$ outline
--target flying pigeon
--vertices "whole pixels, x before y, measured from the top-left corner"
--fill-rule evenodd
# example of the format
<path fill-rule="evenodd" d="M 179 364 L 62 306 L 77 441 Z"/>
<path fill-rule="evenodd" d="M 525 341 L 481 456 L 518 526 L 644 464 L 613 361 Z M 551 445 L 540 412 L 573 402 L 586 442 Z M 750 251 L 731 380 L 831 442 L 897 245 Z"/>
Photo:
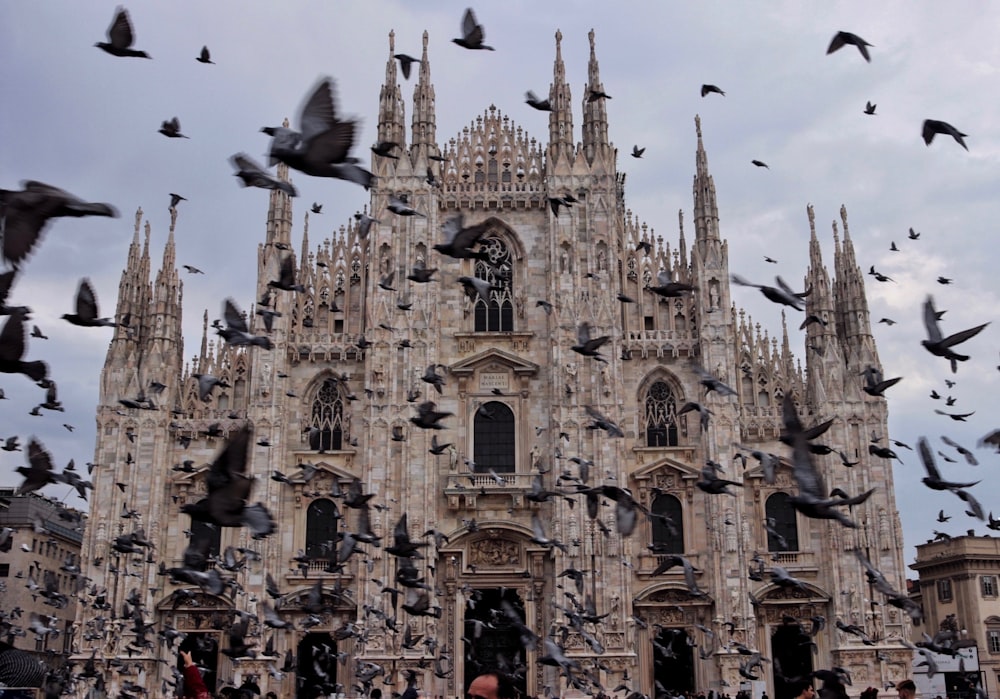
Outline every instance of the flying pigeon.
<path fill-rule="evenodd" d="M 75 300 L 76 312 L 72 314 L 64 314 L 62 318 L 75 325 L 85 327 L 115 327 L 115 322 L 109 318 L 100 318 L 95 293 L 89 279 L 84 278 L 80 282 Z"/>
<path fill-rule="evenodd" d="M 968 134 L 963 133 L 951 125 L 943 121 L 927 119 L 923 122 L 922 131 L 922 136 L 925 144 L 929 146 L 934 139 L 936 134 L 940 134 L 950 136 L 966 150 L 969 151 L 964 139 Z"/>
<path fill-rule="evenodd" d="M 525 94 L 526 99 L 525 100 L 528 105 L 537 110 L 542 111 L 552 111 L 551 103 L 548 99 L 542 100 L 537 97 L 534 92 L 529 90 Z"/>
<path fill-rule="evenodd" d="M 411 72 L 411 68 L 412 64 L 421 62 L 420 59 L 415 58 L 406 54 L 398 53 L 394 54 L 395 59 L 399 60 L 404 79 L 409 79 Z"/>
<path fill-rule="evenodd" d="M 95 46 L 116 57 L 128 57 L 151 58 L 146 52 L 130 48 L 134 42 L 134 35 L 128 12 L 125 8 L 119 6 L 112 22 L 107 31 L 108 42 L 97 42 Z"/>
<path fill-rule="evenodd" d="M 826 53 L 830 54 L 847 45 L 852 45 L 856 46 L 861 54 L 867 62 L 872 62 L 867 48 L 872 46 L 860 37 L 852 33 L 843 31 L 839 31 L 833 38 L 830 43 Z"/>
<path fill-rule="evenodd" d="M 241 179 L 242 187 L 250 186 L 259 188 L 283 191 L 291 197 L 295 197 L 298 193 L 294 186 L 287 182 L 279 180 L 269 174 L 259 165 L 243 152 L 231 156 L 230 161 L 237 170 L 234 174 Z"/>
<path fill-rule="evenodd" d="M 171 119 L 163 121 L 158 132 L 169 138 L 190 138 L 180 132 L 181 129 L 179 120 L 176 116 Z"/>
<path fill-rule="evenodd" d="M 701 87 L 701 97 L 705 97 L 711 93 L 716 93 L 725 96 L 725 92 L 715 85 L 711 84 L 703 84 Z"/>
<path fill-rule="evenodd" d="M 462 26 L 462 37 L 453 39 L 452 42 L 464 48 L 472 50 L 487 50 L 491 51 L 495 50 L 493 47 L 483 44 L 485 37 L 485 32 L 482 25 L 478 24 L 475 16 L 471 8 L 467 8 L 463 17 Z"/>
<path fill-rule="evenodd" d="M 212 62 L 209 50 L 207 46 L 203 46 L 201 50 L 200 55 L 195 59 L 199 62 L 205 64 L 214 64 L 214 60 Z"/>

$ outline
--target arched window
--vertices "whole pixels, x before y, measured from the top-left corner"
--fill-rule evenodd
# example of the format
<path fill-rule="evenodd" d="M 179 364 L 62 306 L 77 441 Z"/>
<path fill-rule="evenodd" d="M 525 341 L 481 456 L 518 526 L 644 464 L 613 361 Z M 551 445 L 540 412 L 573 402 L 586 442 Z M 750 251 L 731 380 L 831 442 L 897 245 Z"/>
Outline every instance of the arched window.
<path fill-rule="evenodd" d="M 319 451 L 338 450 L 342 448 L 343 432 L 343 401 L 341 397 L 338 383 L 335 379 L 329 378 L 324 381 L 313 402 L 310 426 L 319 429 Z"/>
<path fill-rule="evenodd" d="M 645 410 L 644 423 L 646 435 L 646 445 L 650 447 L 678 446 L 678 433 L 676 417 L 676 402 L 672 391 L 666 382 L 657 380 L 648 390 L 645 402 Z"/>
<path fill-rule="evenodd" d="M 778 492 L 768 497 L 765 503 L 765 517 L 777 535 L 768 531 L 768 551 L 772 552 L 791 551 L 799 551 L 797 523 L 797 516 L 794 508 L 789 502 L 789 497 L 786 493 Z"/>
<path fill-rule="evenodd" d="M 486 473 L 491 469 L 497 473 L 515 473 L 515 427 L 514 414 L 508 406 L 500 402 L 492 401 L 480 405 L 474 417 L 474 454 L 473 459 L 477 472 Z"/>
<path fill-rule="evenodd" d="M 208 544 L 207 552 L 209 556 L 219 556 L 221 551 L 221 528 L 215 525 L 196 520 L 192 520 L 191 528 L 191 542 L 194 544 L 201 544 L 207 540 Z"/>
<path fill-rule="evenodd" d="M 488 281 L 495 288 L 489 292 L 489 304 L 478 298 L 474 304 L 475 332 L 506 332 L 513 331 L 512 255 L 506 245 L 499 238 L 487 238 L 483 241 L 480 249 L 488 255 L 490 264 L 478 259 L 475 268 L 475 277 Z"/>
<path fill-rule="evenodd" d="M 333 501 L 326 499 L 320 499 L 312 502 L 308 507 L 307 514 L 305 552 L 306 556 L 312 558 L 330 558 L 336 551 L 337 520 L 338 514 L 337 507 Z"/>
<path fill-rule="evenodd" d="M 683 519 L 682 505 L 679 499 L 669 494 L 660 494 L 651 502 L 652 541 L 655 554 L 684 554 Z"/>

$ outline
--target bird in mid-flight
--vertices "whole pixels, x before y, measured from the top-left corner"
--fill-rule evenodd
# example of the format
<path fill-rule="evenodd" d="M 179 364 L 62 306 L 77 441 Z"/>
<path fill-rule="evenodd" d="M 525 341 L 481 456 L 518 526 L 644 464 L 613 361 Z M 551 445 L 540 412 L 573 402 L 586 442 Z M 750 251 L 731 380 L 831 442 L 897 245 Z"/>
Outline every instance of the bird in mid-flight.
<path fill-rule="evenodd" d="M 758 160 L 755 159 L 750 162 L 757 167 L 765 168 L 769 169 L 769 167 L 765 162 Z"/>
<path fill-rule="evenodd" d="M 233 174 L 241 179 L 242 186 L 246 187 L 251 186 L 265 189 L 280 190 L 293 197 L 297 196 L 297 190 L 289 182 L 281 181 L 271 175 L 244 153 L 239 153 L 231 156 L 230 161 L 237 171 Z"/>
<path fill-rule="evenodd" d="M 182 133 L 178 117 L 174 116 L 171 120 L 166 120 L 161 123 L 161 127 L 158 132 L 169 138 L 190 138 Z"/>
<path fill-rule="evenodd" d="M 639 149 L 639 146 L 635 145 L 631 154 L 635 158 L 641 158 L 645 150 L 645 147 Z"/>
<path fill-rule="evenodd" d="M 119 7 L 111 25 L 107 30 L 108 42 L 97 42 L 95 46 L 114 56 L 121 57 L 128 57 L 151 58 L 145 51 L 137 50 L 130 48 L 134 42 L 134 35 L 128 12 L 123 7 Z"/>
<path fill-rule="evenodd" d="M 453 39 L 452 42 L 466 49 L 477 50 L 487 50 L 491 51 L 495 50 L 493 47 L 483 44 L 485 37 L 485 32 L 481 24 L 478 24 L 475 16 L 471 8 L 467 8 L 463 17 L 462 28 L 462 37 Z"/>
<path fill-rule="evenodd" d="M 852 33 L 844 31 L 839 31 L 832 39 L 827 51 L 828 55 L 847 45 L 852 45 L 856 46 L 861 54 L 867 62 L 871 62 L 871 58 L 867 48 L 873 46 L 860 37 Z"/>
<path fill-rule="evenodd" d="M 200 55 L 195 59 L 199 62 L 205 64 L 214 64 L 214 60 L 212 62 L 209 50 L 207 46 L 203 46 L 201 50 Z"/>
<path fill-rule="evenodd" d="M 701 97 L 705 97 L 711 93 L 716 93 L 725 96 L 725 92 L 715 85 L 709 84 L 703 84 L 700 91 Z"/>
<path fill-rule="evenodd" d="M 936 134 L 940 134 L 950 136 L 966 150 L 969 151 L 964 139 L 968 134 L 963 133 L 951 125 L 943 121 L 927 119 L 923 122 L 922 131 L 922 136 L 926 145 L 930 145 Z"/>
<path fill-rule="evenodd" d="M 876 115 L 876 109 L 877 105 L 867 100 L 864 112 L 867 115 Z"/>
<path fill-rule="evenodd" d="M 116 323 L 109 318 L 99 318 L 96 295 L 89 280 L 85 278 L 80 281 L 75 303 L 76 309 L 75 314 L 64 314 L 62 318 L 73 324 L 84 327 L 113 327 Z"/>

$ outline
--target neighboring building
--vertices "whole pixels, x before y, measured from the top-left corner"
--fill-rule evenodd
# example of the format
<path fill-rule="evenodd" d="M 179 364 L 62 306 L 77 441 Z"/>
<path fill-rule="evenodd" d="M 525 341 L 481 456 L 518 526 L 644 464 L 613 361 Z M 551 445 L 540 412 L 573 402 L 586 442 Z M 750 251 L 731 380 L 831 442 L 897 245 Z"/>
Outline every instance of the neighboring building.
<path fill-rule="evenodd" d="M 985 689 L 989 696 L 1000 696 L 1000 538 L 989 536 L 977 536 L 970 529 L 967 535 L 930 541 L 916 547 L 916 561 L 909 566 L 919 574 L 918 586 L 925 617 L 923 623 L 913 629 L 913 641 L 921 640 L 923 631 L 932 636 L 951 615 L 963 641 L 974 642 L 978 651 L 979 666 L 986 682 Z"/>
<path fill-rule="evenodd" d="M 16 488 L 0 488 L 0 529 L 11 529 L 10 549 L 0 554 L 0 639 L 24 650 L 35 652 L 51 666 L 59 666 L 71 651 L 77 610 L 77 592 L 80 586 L 79 570 L 81 546 L 87 515 L 38 494 L 16 495 Z M 42 623 L 55 630 L 51 633 L 38 634 L 32 631 L 30 621 L 32 614 L 38 615 Z"/>
<path fill-rule="evenodd" d="M 461 696 L 482 660 L 526 664 L 525 688 L 531 695 L 562 684 L 491 610 L 507 599 L 541 635 L 564 619 L 551 603 L 566 604 L 567 568 L 586 571 L 583 587 L 601 615 L 599 658 L 575 631 L 567 637 L 568 651 L 614 688 L 621 680 L 652 696 L 656 679 L 671 691 L 740 685 L 740 654 L 724 644 L 734 639 L 782 661 L 787 673 L 834 665 L 849 669 L 856 688 L 909 674 L 909 653 L 891 640 L 910 636 L 909 621 L 895 609 L 866 604 L 867 584 L 853 551 L 861 548 L 894 585 L 903 586 L 902 533 L 894 499 L 891 463 L 868 454 L 869 434 L 887 435 L 886 402 L 863 393 L 860 376 L 867 366 L 879 367 L 864 287 L 842 208 L 843 239 L 834 227 L 834 279 L 824 267 L 811 206 L 807 312 L 823 319 L 805 330 L 805 374 L 783 326 L 773 336 L 732 306 L 727 242 L 721 237 L 715 189 L 697 117 L 691 229 L 679 221 L 675 244 L 666 243 L 627 208 L 625 184 L 609 134 L 605 99 L 583 99 L 582 143 L 578 138 L 557 32 L 547 143 L 536 140 L 493 105 L 442 146 L 438 143 L 427 33 L 407 130 L 392 37 L 379 104 L 378 140 L 399 143 L 399 159 L 375 158 L 370 213 L 380 220 L 365 239 L 354 221 L 313 248 L 306 216 L 296 249 L 291 199 L 271 192 L 264 240 L 258 243 L 257 298 L 274 311 L 271 350 L 235 348 L 208 341 L 208 313 L 198 354 L 185 366 L 181 322 L 182 285 L 175 262 L 175 210 L 156 280 L 151 283 L 150 226 L 140 245 L 141 209 L 121 282 L 116 315 L 131 322 L 114 330 L 101 380 L 92 525 L 87 540 L 88 575 L 109 589 L 115 609 L 134 588 L 147 619 L 200 636 L 210 681 L 256 675 L 263 690 L 291 697 L 295 680 L 269 677 L 267 660 L 232 661 L 217 651 L 235 609 L 258 612 L 268 572 L 284 594 L 274 604 L 296 627 L 273 634 L 278 652 L 294 651 L 306 685 L 314 675 L 313 653 L 325 645 L 352 660 L 329 671 L 351 696 L 358 681 L 356 660 L 379 664 L 400 689 L 403 669 L 413 669 L 428 696 Z M 242 592 L 215 597 L 198 591 L 183 600 L 144 556 L 115 556 L 109 542 L 140 525 L 167 567 L 180 562 L 190 522 L 178 509 L 204 496 L 206 464 L 225 442 L 207 433 L 216 422 L 223 436 L 249 421 L 262 444 L 252 445 L 253 501 L 262 501 L 280 522 L 276 534 L 255 543 L 244 530 L 211 531 L 213 548 L 250 547 L 264 556 L 233 573 Z M 770 485 L 755 460 L 734 461 L 734 443 L 787 454 L 778 441 L 783 396 L 792 394 L 807 425 L 834 419 L 823 439 L 857 464 L 845 469 L 836 453 L 816 459 L 828 482 L 855 494 L 875 487 L 872 498 L 852 510 L 858 529 L 801 517 L 788 504 L 796 486 L 785 464 Z M 358 527 L 358 510 L 337 505 L 333 492 L 356 476 L 374 497 L 370 525 L 386 542 L 403 512 L 414 540 L 433 528 L 449 537 L 415 563 L 429 582 L 441 618 L 414 617 L 393 609 L 381 586 L 395 580 L 396 560 L 368 545 L 338 573 L 325 572 L 339 530 Z M 630 538 L 616 533 L 614 507 L 600 508 L 598 524 L 562 497 L 538 506 L 525 497 L 539 472 L 550 489 L 564 471 L 580 477 L 574 456 L 593 460 L 588 483 L 627 486 L 644 508 L 673 518 L 675 529 L 643 518 Z M 158 645 L 138 650 L 129 626 L 120 623 L 97 642 L 81 642 L 78 657 L 123 658 L 154 687 L 174 660 Z M 482 247 L 490 261 L 449 259 L 433 250 L 446 220 L 457 214 L 489 228 Z M 437 437 L 454 448 L 429 455 L 431 435 L 409 421 L 421 399 L 453 414 Z M 792 591 L 746 577 L 758 551 L 805 582 Z M 723 464 L 725 477 L 745 484 L 737 495 L 707 495 L 695 485 L 708 458 Z M 831 621 L 810 646 L 784 644 L 786 614 L 806 621 L 821 614 Z M 306 631 L 301 603 L 320 576 L 329 594 L 337 584 L 351 593 L 325 596 L 331 607 Z M 604 364 L 570 351 L 582 321 L 609 338 Z M 691 595 L 679 567 L 651 576 L 666 553 L 682 553 L 693 563 L 703 596 Z M 287 254 L 295 254 L 299 293 L 268 289 Z M 667 299 L 650 292 L 662 270 L 697 290 Z M 461 275 L 490 280 L 489 301 L 469 302 L 455 280 Z M 736 397 L 706 396 L 696 364 L 736 388 Z M 889 660 L 881 662 L 859 638 L 835 630 L 836 619 L 864 627 Z M 549 535 L 566 543 L 566 554 L 533 542 L 532 514 L 538 512 Z M 592 406 L 622 427 L 622 440 L 592 428 L 585 406 Z M 209 403 L 198 400 L 195 372 L 225 379 Z M 287 484 L 270 479 L 273 470 L 294 476 L 303 462 L 317 466 L 311 482 Z M 442 395 L 420 379 L 431 363 L 447 367 Z M 394 193 L 427 216 L 396 217 L 385 209 Z M 417 262 L 439 270 L 433 283 L 411 284 L 405 278 Z M 761 674 L 770 697 L 785 699 L 789 694 L 766 663 Z M 703 401 L 714 413 L 704 430 L 696 413 L 678 414 L 687 401 Z M 603 90 L 592 35 L 587 90 Z M 496 621 L 471 643 L 468 660 L 463 636 L 474 620 Z M 400 648 L 404 626 L 439 644 Z M 123 409 L 119 399 L 152 399 L 161 410 Z M 263 318 L 243 303 L 255 333 L 265 333 Z M 79 616 L 85 632 L 95 629 L 95 613 L 87 607 Z M 660 658 L 651 641 L 672 645 L 674 659 Z M 118 517 L 123 507 L 141 513 L 135 524 Z M 356 634 L 333 633 L 349 622 L 361 625 Z M 253 639 L 262 648 L 272 630 L 263 628 Z M 398 615 L 397 634 L 380 619 Z M 171 468 L 192 459 L 193 474 Z M 552 199 L 576 199 L 554 212 Z M 764 530 L 769 517 L 780 537 Z M 310 450 L 311 428 L 321 449 Z M 551 315 L 535 303 L 551 301 Z"/>

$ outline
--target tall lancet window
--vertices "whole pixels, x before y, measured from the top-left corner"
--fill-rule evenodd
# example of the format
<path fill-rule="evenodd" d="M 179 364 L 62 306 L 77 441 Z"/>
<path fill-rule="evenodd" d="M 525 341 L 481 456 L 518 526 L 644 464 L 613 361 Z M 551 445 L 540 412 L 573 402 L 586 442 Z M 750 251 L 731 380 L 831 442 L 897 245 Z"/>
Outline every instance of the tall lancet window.
<path fill-rule="evenodd" d="M 646 396 L 644 422 L 647 446 L 652 447 L 678 446 L 678 434 L 675 397 L 669 385 L 663 381 L 656 381 L 649 389 Z"/>
<path fill-rule="evenodd" d="M 475 274 L 477 278 L 486 280 L 495 288 L 489 292 L 490 299 L 488 304 L 478 297 L 475 303 L 475 332 L 508 332 L 513 330 L 513 297 L 512 282 L 513 270 L 511 253 L 505 244 L 497 238 L 486 238 L 480 248 L 488 255 L 490 263 L 480 260 L 476 261 Z"/>
<path fill-rule="evenodd" d="M 309 506 L 307 512 L 305 555 L 311 558 L 331 558 L 336 550 L 338 508 L 333 501 L 326 499 L 319 499 L 312 502 Z"/>
<path fill-rule="evenodd" d="M 515 429 L 515 417 L 509 406 L 497 401 L 490 401 L 479 406 L 474 417 L 474 441 L 473 458 L 476 472 L 486 473 L 491 470 L 497 473 L 513 473 L 516 469 L 515 444 L 516 440 Z"/>
<path fill-rule="evenodd" d="M 680 500 L 672 495 L 664 493 L 656 497 L 651 504 L 652 541 L 654 554 L 658 555 L 669 554 L 684 554 L 683 511 Z"/>
<path fill-rule="evenodd" d="M 318 451 L 337 450 L 342 449 L 343 433 L 343 400 L 336 380 L 331 378 L 325 380 L 313 401 L 310 426 L 319 430 L 318 437 Z M 315 446 L 312 442 L 310 448 Z"/>
<path fill-rule="evenodd" d="M 771 529 L 768 533 L 768 552 L 799 551 L 798 531 L 796 510 L 789 501 L 789 496 L 781 491 L 769 496 L 765 502 L 765 515 Z"/>

